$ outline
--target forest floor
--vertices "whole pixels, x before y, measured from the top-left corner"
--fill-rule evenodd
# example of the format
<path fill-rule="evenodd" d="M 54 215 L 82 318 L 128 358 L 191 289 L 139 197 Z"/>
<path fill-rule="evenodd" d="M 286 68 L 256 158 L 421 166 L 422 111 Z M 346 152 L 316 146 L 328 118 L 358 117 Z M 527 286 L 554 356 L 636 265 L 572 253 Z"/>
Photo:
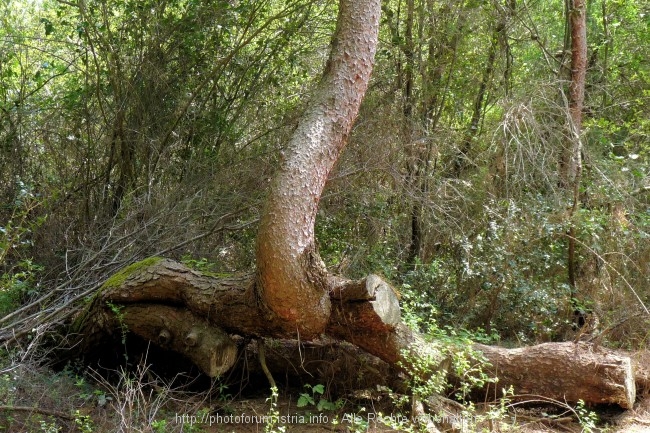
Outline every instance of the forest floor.
<path fill-rule="evenodd" d="M 102 433 L 106 432 L 189 433 L 251 433 L 266 432 L 309 433 L 411 432 L 418 431 L 407 419 L 409 410 L 394 407 L 393 398 L 381 393 L 370 398 L 349 397 L 335 410 L 318 410 L 313 403 L 298 409 L 297 404 L 301 389 L 281 393 L 274 411 L 266 391 L 234 398 L 222 387 L 214 385 L 211 391 L 188 391 L 165 387 L 146 370 L 107 380 L 92 374 L 83 376 L 68 372 L 54 372 L 43 368 L 20 365 L 0 371 L 0 432 L 17 433 L 39 432 L 52 433 L 63 432 Z M 449 415 L 446 423 L 436 422 L 440 432 L 493 432 L 549 433 L 553 432 L 650 433 L 650 398 L 639 398 L 633 410 L 624 411 L 613 408 L 587 408 L 579 414 L 584 417 L 581 424 L 568 407 L 512 405 L 492 421 L 486 421 L 488 411 L 498 409 L 498 404 L 483 405 L 477 404 L 471 413 Z M 270 430 L 267 420 L 274 413 L 280 417 Z M 589 413 L 597 414 L 598 422 L 588 427 Z"/>
<path fill-rule="evenodd" d="M 455 432 L 459 433 L 484 432 L 556 433 L 561 432 L 577 433 L 590 431 L 596 433 L 650 433 L 650 400 L 640 400 L 633 410 L 623 412 L 616 410 L 595 411 L 600 420 L 591 431 L 572 417 L 560 417 L 559 422 L 553 422 L 543 414 L 546 408 L 532 407 L 505 414 L 497 421 L 490 423 L 483 421 L 472 425 L 471 421 L 463 425 L 457 422 L 437 424 L 440 432 Z M 378 407 L 357 407 L 356 412 L 311 413 L 307 411 L 291 410 L 290 403 L 284 400 L 278 408 L 288 422 L 284 424 L 287 433 L 355 433 L 359 432 L 384 433 L 420 431 L 414 428 L 412 424 L 399 425 L 399 421 L 409 415 L 398 412 L 380 411 Z M 253 423 L 229 424 L 225 423 L 209 426 L 200 431 L 209 432 L 256 433 L 265 431 L 265 425 Z M 242 414 L 255 414 L 264 416 L 269 406 L 264 399 L 238 401 L 233 407 L 239 408 Z M 378 421 L 382 416 L 386 423 Z M 477 410 L 476 415 L 482 415 L 481 411 Z"/>
<path fill-rule="evenodd" d="M 650 406 L 641 401 L 634 410 L 615 414 L 605 414 L 595 428 L 588 430 L 575 419 L 564 418 L 558 422 L 552 422 L 540 414 L 540 408 L 531 408 L 504 415 L 500 420 L 492 423 L 481 422 L 474 425 L 450 424 L 438 424 L 439 431 L 464 433 L 477 432 L 500 432 L 545 433 L 567 432 L 578 433 L 586 431 L 605 433 L 650 433 Z M 277 426 L 284 426 L 287 430 L 273 430 L 291 433 L 355 433 L 359 432 L 384 433 L 420 431 L 416 429 L 410 430 L 407 424 L 399 426 L 399 419 L 408 416 L 401 413 L 374 412 L 370 411 L 358 412 L 320 413 L 310 413 L 306 411 L 290 411 L 288 403 L 284 402 L 280 405 L 280 411 L 285 417 L 285 423 Z M 208 433 L 224 432 L 239 433 L 256 433 L 265 431 L 265 424 L 251 423 L 214 423 L 211 427 L 207 421 L 200 431 Z M 235 405 L 241 409 L 241 413 L 250 416 L 265 416 L 268 409 L 268 403 L 262 399 L 240 401 Z M 375 420 L 381 417 L 387 419 L 386 423 Z M 213 420 L 217 419 L 213 414 Z"/>

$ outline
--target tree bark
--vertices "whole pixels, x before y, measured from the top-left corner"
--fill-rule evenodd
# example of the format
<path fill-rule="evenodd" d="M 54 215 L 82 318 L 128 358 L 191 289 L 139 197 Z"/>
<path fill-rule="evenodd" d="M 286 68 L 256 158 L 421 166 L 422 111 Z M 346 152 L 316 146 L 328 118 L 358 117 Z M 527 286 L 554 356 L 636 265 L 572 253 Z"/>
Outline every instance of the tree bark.
<path fill-rule="evenodd" d="M 112 334 L 121 329 L 126 329 L 158 344 L 172 345 L 180 342 L 188 346 L 181 352 L 193 360 L 213 359 L 213 343 L 219 340 L 219 346 L 230 350 L 220 331 L 208 331 L 207 326 L 232 334 L 256 337 L 297 338 L 294 329 L 284 327 L 283 320 L 272 314 L 260 303 L 256 293 L 254 276 L 250 275 L 226 279 L 215 278 L 192 270 L 181 264 L 168 259 L 152 258 L 130 266 L 107 281 L 83 313 L 78 316 L 71 327 L 76 337 L 71 345 L 81 352 L 92 351 L 94 346 L 99 345 L 106 334 Z M 332 307 L 332 314 L 326 325 L 326 333 L 352 343 L 390 363 L 396 363 L 404 358 L 403 350 L 410 350 L 408 346 L 421 344 L 422 339 L 401 323 L 399 304 L 395 290 L 378 276 L 371 275 L 362 280 L 354 281 L 332 277 L 326 281 L 331 289 L 327 297 Z M 186 344 L 188 335 L 192 331 L 205 335 L 206 344 L 201 344 L 202 337 L 193 345 Z M 213 364 L 202 362 L 196 364 L 207 373 L 228 368 L 225 363 L 234 361 L 230 356 L 224 356 L 224 365 L 211 370 L 202 366 Z M 144 314 L 145 309 L 152 309 L 151 314 Z"/>
<path fill-rule="evenodd" d="M 578 262 L 576 250 L 576 232 L 573 217 L 580 208 L 580 186 L 582 170 L 582 122 L 587 64 L 586 13 L 586 0 L 573 0 L 572 7 L 569 13 L 569 20 L 571 32 L 571 79 L 569 87 L 569 124 L 568 163 L 566 169 L 566 185 L 572 189 L 573 197 L 573 202 L 569 217 L 571 221 L 567 234 L 568 242 L 567 263 L 568 279 L 571 292 L 571 301 L 575 316 L 580 321 L 584 321 L 584 312 L 580 311 L 577 298 L 577 272 Z"/>
<path fill-rule="evenodd" d="M 585 0 L 574 0 L 570 14 L 571 42 L 571 80 L 569 86 L 569 109 L 571 138 L 570 143 L 570 157 L 567 172 L 568 185 L 572 185 L 576 190 L 579 186 L 582 167 L 582 142 L 581 138 L 583 110 L 585 94 L 585 85 L 587 65 L 586 4 Z"/>
<path fill-rule="evenodd" d="M 631 359 L 614 351 L 584 343 L 562 342 L 564 343 L 547 343 L 534 346 L 512 349 L 507 349 L 476 344 L 475 348 L 483 353 L 492 365 L 491 373 L 499 378 L 497 396 L 500 397 L 500 390 L 512 385 L 516 394 L 527 396 L 538 395 L 562 401 L 576 402 L 582 400 L 591 404 L 616 404 L 627 409 L 632 409 L 636 396 L 635 376 Z"/>

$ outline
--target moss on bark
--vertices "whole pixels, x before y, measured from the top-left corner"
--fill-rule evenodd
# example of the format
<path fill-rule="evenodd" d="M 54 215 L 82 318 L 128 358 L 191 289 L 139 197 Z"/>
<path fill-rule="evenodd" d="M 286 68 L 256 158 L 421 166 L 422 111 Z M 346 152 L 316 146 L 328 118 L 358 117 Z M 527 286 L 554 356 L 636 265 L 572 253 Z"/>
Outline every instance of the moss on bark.
<path fill-rule="evenodd" d="M 119 287 L 125 282 L 128 277 L 142 268 L 154 265 L 163 259 L 162 257 L 158 257 L 154 256 L 129 265 L 116 273 L 104 282 L 100 289 L 99 294 L 105 289 Z"/>

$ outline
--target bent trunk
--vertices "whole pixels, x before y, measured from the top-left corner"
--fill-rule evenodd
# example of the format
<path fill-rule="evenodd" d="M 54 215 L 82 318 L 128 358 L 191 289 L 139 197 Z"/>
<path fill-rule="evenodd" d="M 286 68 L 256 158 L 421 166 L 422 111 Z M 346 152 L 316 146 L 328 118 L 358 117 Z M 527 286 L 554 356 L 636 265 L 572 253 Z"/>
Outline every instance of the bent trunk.
<path fill-rule="evenodd" d="M 259 275 L 259 289 L 262 301 L 281 322 L 284 329 L 305 338 L 311 338 L 323 332 L 328 321 L 331 308 L 328 294 L 326 271 L 315 247 L 314 225 L 320 197 L 330 172 L 344 147 L 368 84 L 373 65 L 378 36 L 380 0 L 341 0 L 339 8 L 339 16 L 330 56 L 323 78 L 307 110 L 292 137 L 282 166 L 273 183 L 261 221 L 257 241 L 257 263 Z"/>

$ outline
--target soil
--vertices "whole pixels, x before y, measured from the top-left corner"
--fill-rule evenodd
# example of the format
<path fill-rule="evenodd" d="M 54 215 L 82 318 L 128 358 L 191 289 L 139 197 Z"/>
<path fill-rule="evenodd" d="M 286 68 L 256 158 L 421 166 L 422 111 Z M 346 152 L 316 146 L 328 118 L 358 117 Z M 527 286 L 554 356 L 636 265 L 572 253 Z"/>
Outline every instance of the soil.
<path fill-rule="evenodd" d="M 260 393 L 231 397 L 228 390 L 213 382 L 211 391 L 166 388 L 146 370 L 137 370 L 127 378 L 118 374 L 109 380 L 97 375 L 79 375 L 69 371 L 59 372 L 23 365 L 0 373 L 0 432 L 16 433 L 39 432 L 78 432 L 217 433 L 250 433 L 265 432 L 268 419 L 272 412 L 267 390 L 260 387 Z M 291 433 L 321 433 L 392 432 L 403 431 L 409 412 L 408 407 L 395 407 L 395 398 L 382 391 L 355 392 L 341 398 L 337 409 L 320 411 L 311 403 L 299 408 L 297 402 L 303 389 L 282 392 L 277 405 L 277 412 L 280 417 L 275 430 Z M 432 413 L 446 412 L 448 418 L 435 422 L 440 432 L 511 432 L 534 433 L 580 432 L 585 431 L 567 405 L 543 406 L 521 403 L 514 404 L 494 422 L 481 421 L 471 426 L 475 418 L 460 415 L 459 404 L 440 398 L 435 401 L 426 402 Z M 640 397 L 632 410 L 625 411 L 611 407 L 586 408 L 595 412 L 600 420 L 593 432 L 614 433 L 650 433 L 650 398 Z M 499 407 L 493 404 L 476 404 L 474 414 L 486 417 L 488 411 Z M 318 394 L 313 403 L 318 403 Z"/>

